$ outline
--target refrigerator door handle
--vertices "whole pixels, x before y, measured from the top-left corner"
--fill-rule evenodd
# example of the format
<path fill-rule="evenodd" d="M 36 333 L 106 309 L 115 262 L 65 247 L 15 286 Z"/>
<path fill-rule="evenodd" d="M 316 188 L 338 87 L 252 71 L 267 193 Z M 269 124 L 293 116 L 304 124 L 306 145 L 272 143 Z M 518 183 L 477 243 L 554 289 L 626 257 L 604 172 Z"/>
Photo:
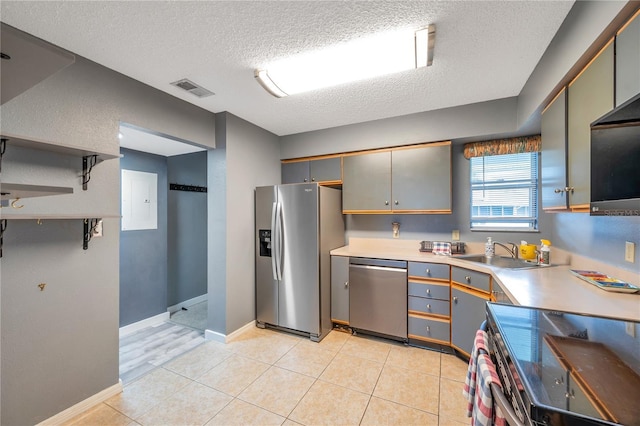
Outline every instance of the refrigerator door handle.
<path fill-rule="evenodd" d="M 272 253 L 271 260 L 273 279 L 278 281 L 276 254 L 278 253 L 277 246 L 277 236 L 276 238 L 277 232 L 276 226 L 277 208 L 277 202 L 273 202 L 272 206 L 271 221 L 271 228 L 272 232 L 271 239 Z"/>
<path fill-rule="evenodd" d="M 282 203 L 276 201 L 275 206 L 274 224 L 273 231 L 275 235 L 273 236 L 274 243 L 272 260 L 274 263 L 274 279 L 281 281 L 282 279 L 282 263 L 283 239 L 282 232 L 283 234 L 282 221 Z"/>

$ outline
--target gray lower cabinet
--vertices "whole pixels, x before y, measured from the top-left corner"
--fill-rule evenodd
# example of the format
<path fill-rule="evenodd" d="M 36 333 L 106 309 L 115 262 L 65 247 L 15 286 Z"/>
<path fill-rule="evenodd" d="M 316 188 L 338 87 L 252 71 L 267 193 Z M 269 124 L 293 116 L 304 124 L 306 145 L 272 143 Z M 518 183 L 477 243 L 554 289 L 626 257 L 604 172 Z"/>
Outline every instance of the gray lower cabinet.
<path fill-rule="evenodd" d="M 490 299 L 487 295 L 452 284 L 451 295 L 452 295 L 451 306 L 451 345 L 456 349 L 464 353 L 468 356 L 471 352 L 476 332 L 480 327 L 486 316 L 486 302 Z"/>
<path fill-rule="evenodd" d="M 315 182 L 327 184 L 340 184 L 342 181 L 342 160 L 340 156 L 333 156 L 335 157 L 323 158 L 315 160 L 287 161 L 283 162 L 281 166 L 281 178 L 283 184 L 296 183 Z"/>
<path fill-rule="evenodd" d="M 640 93 L 640 14 L 637 14 L 634 18 L 616 37 L 616 50 L 615 54 L 616 66 L 616 92 L 615 101 L 617 107 L 631 98 Z"/>
<path fill-rule="evenodd" d="M 337 256 L 331 256 L 331 318 L 334 323 L 345 325 L 349 325 L 349 257 Z"/>
<path fill-rule="evenodd" d="M 568 167 L 569 207 L 575 211 L 589 211 L 590 195 L 590 124 L 612 109 L 614 105 L 614 46 L 612 42 L 604 49 L 598 55 L 568 87 Z"/>
<path fill-rule="evenodd" d="M 449 265 L 423 262 L 408 262 L 408 336 L 410 343 L 420 345 L 427 343 L 434 343 L 448 346 L 450 342 L 450 272 Z"/>

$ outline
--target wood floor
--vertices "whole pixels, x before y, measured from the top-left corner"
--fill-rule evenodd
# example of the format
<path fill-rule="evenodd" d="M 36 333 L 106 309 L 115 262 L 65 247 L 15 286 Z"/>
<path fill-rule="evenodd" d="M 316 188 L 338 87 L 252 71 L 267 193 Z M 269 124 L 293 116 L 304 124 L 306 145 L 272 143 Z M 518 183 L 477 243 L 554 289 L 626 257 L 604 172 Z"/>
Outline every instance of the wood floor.
<path fill-rule="evenodd" d="M 120 378 L 125 385 L 176 357 L 196 347 L 204 342 L 204 331 L 171 322 L 166 322 L 159 325 L 150 327 L 120 338 Z"/>

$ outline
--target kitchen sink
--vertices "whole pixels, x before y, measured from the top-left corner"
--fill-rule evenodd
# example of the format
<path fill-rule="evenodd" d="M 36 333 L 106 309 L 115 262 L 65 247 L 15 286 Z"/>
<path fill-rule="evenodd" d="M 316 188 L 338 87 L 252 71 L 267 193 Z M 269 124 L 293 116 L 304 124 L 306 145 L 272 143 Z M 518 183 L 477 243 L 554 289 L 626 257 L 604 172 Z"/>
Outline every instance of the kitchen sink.
<path fill-rule="evenodd" d="M 458 256 L 459 259 L 480 263 L 502 268 L 515 269 L 535 268 L 539 265 L 534 261 L 529 261 L 510 257 L 500 256 L 487 257 L 483 255 L 470 255 L 466 256 Z"/>

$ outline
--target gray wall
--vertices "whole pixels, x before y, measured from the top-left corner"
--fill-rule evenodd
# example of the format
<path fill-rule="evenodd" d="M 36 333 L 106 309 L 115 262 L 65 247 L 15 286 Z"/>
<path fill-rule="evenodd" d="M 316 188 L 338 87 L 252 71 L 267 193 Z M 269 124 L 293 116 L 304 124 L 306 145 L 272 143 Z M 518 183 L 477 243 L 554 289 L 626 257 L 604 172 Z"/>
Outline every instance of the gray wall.
<path fill-rule="evenodd" d="M 2 284 L 1 309 L 2 359 L 1 424 L 35 424 L 105 389 L 118 383 L 119 265 L 119 219 L 104 219 L 104 238 L 93 240 L 87 252 L 81 249 L 82 224 L 80 220 L 48 221 L 37 227 L 34 221 L 11 221 L 5 236 L 1 275 Z M 120 120 L 207 146 L 214 147 L 215 115 L 77 56 L 75 63 L 1 106 L 2 132 L 79 146 L 117 154 L 119 150 L 118 132 Z M 72 186 L 75 194 L 30 200 L 23 213 L 54 213 L 87 212 L 88 216 L 119 215 L 120 172 L 119 159 L 102 162 L 95 167 L 88 192 L 81 190 L 77 167 L 70 172 L 60 167 L 12 167 L 9 160 L 3 162 L 2 181 L 21 182 L 22 176 L 35 183 Z M 36 285 L 41 282 L 49 283 L 44 292 L 40 292 Z"/>
<path fill-rule="evenodd" d="M 120 161 L 121 169 L 131 170 L 157 174 L 158 191 L 157 196 L 157 229 L 120 231 L 120 327 L 166 312 L 167 306 L 167 254 L 168 220 L 167 198 L 168 194 L 167 163 L 166 157 L 127 149 L 120 149 L 123 156 Z"/>
<path fill-rule="evenodd" d="M 220 148 L 209 152 L 209 279 L 209 310 L 208 325 L 211 330 L 225 335 L 255 320 L 254 262 L 254 187 L 280 183 L 280 171 L 279 140 L 277 136 L 229 113 L 216 114 L 217 143 Z"/>
<path fill-rule="evenodd" d="M 168 281 L 167 306 L 172 306 L 207 293 L 207 193 L 168 190 L 168 250 L 167 255 Z M 203 151 L 189 154 L 167 157 L 168 177 L 169 183 L 200 186 L 207 187 L 207 152 Z"/>

